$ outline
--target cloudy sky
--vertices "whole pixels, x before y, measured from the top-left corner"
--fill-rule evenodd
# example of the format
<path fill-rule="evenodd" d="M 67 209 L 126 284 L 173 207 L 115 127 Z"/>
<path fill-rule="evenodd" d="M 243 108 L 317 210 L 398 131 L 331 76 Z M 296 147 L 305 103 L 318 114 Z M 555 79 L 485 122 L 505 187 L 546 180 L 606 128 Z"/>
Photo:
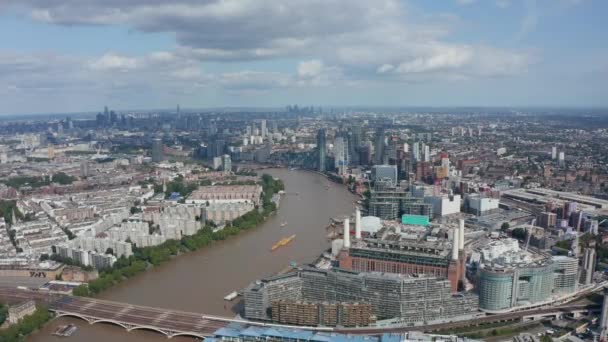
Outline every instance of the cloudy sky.
<path fill-rule="evenodd" d="M 106 105 L 120 109 L 172 108 L 178 103 L 184 108 L 227 106 L 339 105 L 432 106 L 502 105 L 513 106 L 608 106 L 608 0 L 204 0 L 0 0 L 0 114 L 95 111 Z"/>

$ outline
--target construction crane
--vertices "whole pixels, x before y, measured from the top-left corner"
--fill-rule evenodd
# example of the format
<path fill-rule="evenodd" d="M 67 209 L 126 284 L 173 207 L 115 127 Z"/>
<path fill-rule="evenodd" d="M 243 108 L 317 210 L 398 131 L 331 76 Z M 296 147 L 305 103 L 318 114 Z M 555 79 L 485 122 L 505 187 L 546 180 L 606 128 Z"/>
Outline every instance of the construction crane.
<path fill-rule="evenodd" d="M 527 252 L 529 245 L 531 234 L 532 233 L 528 231 L 528 228 L 533 228 L 536 222 L 536 218 L 535 218 L 531 220 L 530 226 L 526 227 L 526 240 L 525 249 L 523 249 Z"/>

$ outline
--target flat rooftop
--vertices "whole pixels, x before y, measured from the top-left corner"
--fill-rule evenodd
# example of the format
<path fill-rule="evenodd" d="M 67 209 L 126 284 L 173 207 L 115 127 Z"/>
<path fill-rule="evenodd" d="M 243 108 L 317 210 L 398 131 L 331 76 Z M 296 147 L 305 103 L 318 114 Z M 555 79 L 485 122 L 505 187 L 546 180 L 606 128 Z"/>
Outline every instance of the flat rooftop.
<path fill-rule="evenodd" d="M 518 189 L 508 190 L 501 194 L 503 196 L 529 202 L 534 202 L 540 204 L 544 204 L 549 202 L 553 202 L 558 204 L 562 204 L 565 202 L 576 202 L 584 210 L 589 210 L 604 209 L 608 208 L 608 200 L 605 200 L 589 196 L 582 195 L 570 192 L 557 191 L 543 188 L 536 188 L 532 189 Z"/>
<path fill-rule="evenodd" d="M 240 194 L 262 192 L 262 187 L 258 185 L 223 185 L 221 186 L 204 186 L 200 187 L 194 191 L 192 193 L 188 198 L 191 199 L 204 198 L 209 195 L 220 194 L 228 194 L 226 193 L 235 194 Z"/>

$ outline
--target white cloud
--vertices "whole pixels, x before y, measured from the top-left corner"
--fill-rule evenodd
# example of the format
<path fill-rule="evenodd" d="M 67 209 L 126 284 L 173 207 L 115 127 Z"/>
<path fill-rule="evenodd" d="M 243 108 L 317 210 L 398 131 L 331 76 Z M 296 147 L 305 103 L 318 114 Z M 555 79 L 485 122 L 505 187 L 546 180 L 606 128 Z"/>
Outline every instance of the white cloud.
<path fill-rule="evenodd" d="M 382 74 L 387 73 L 395 69 L 395 66 L 391 64 L 384 64 L 379 67 L 378 66 L 377 73 L 378 73 Z"/>
<path fill-rule="evenodd" d="M 299 62 L 297 69 L 297 73 L 300 78 L 313 78 L 319 76 L 323 70 L 324 66 L 323 62 L 319 60 L 311 60 L 307 61 Z"/>
<path fill-rule="evenodd" d="M 18 54 L 0 53 L 0 83 L 10 85 L 11 92 L 34 87 L 101 91 L 109 95 L 120 92 L 120 96 L 145 90 L 163 93 L 191 92 L 202 87 L 211 87 L 232 92 L 288 88 L 379 85 L 383 82 L 421 82 L 509 76 L 525 72 L 534 59 L 530 51 L 498 48 L 476 44 L 460 45 L 451 35 L 460 20 L 452 15 L 428 16 L 412 13 L 407 3 L 400 0 L 294 0 L 175 0 L 170 2 L 163 0 L 4 0 L 0 0 L 0 8 L 8 4 L 28 8 L 35 20 L 58 25 L 119 25 L 150 34 L 161 32 L 174 35 L 178 44 L 174 51 L 159 51 L 142 55 L 130 55 L 117 51 L 91 57 L 50 56 L 42 54 Z M 290 72 L 276 72 L 270 65 L 267 70 L 237 70 L 226 74 L 203 70 L 206 61 L 227 62 L 266 60 L 299 61 Z M 18 71 L 25 73 L 21 79 L 12 76 Z M 456 0 L 469 5 L 473 0 Z M 532 21 L 527 24 L 531 29 L 536 23 Z"/>
<path fill-rule="evenodd" d="M 412 60 L 401 63 L 396 69 L 396 72 L 401 73 L 410 73 L 433 72 L 449 69 L 453 69 L 461 67 L 470 61 L 472 57 L 472 53 L 469 47 L 438 47 L 434 53 L 427 57 L 419 57 Z"/>
<path fill-rule="evenodd" d="M 132 70 L 138 67 L 138 63 L 137 59 L 129 57 L 123 56 L 113 53 L 107 53 L 100 58 L 95 60 L 90 63 L 90 67 L 95 70 L 105 71 L 112 70 L 127 71 Z"/>
<path fill-rule="evenodd" d="M 296 58 L 302 60 L 318 60 L 338 68 L 346 75 L 359 74 L 380 75 L 389 73 L 383 65 L 391 65 L 403 72 L 436 72 L 442 69 L 459 68 L 458 58 L 465 58 L 461 46 L 444 40 L 453 30 L 450 26 L 453 21 L 434 16 L 426 18 L 409 13 L 407 4 L 400 0 L 377 0 L 372 3 L 366 0 L 175 0 L 170 2 L 158 0 L 6 0 L 11 3 L 30 7 L 36 20 L 62 25 L 126 25 L 143 32 L 166 32 L 174 34 L 179 45 L 176 52 L 185 58 L 203 61 L 241 61 L 283 58 Z M 104 63 L 121 65 L 125 71 L 137 66 L 125 61 L 113 60 Z M 462 4 L 471 4 L 475 0 L 455 0 Z M 534 27 L 534 22 L 529 20 L 525 27 Z M 477 47 L 471 45 L 470 50 L 474 51 Z M 501 58 L 509 58 L 509 53 Z"/>

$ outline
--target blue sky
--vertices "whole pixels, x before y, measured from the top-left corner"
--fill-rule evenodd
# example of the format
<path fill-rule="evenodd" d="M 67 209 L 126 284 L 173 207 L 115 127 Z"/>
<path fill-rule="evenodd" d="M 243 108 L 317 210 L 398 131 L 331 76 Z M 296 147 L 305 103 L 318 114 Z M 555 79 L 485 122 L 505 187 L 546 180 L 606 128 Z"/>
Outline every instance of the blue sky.
<path fill-rule="evenodd" d="M 306 105 L 459 106 L 608 106 L 608 25 L 602 16 L 608 13 L 608 2 L 601 0 L 373 0 L 172 0 L 3 0 L 0 4 L 0 98 L 3 104 L 0 114 L 96 111 L 105 105 L 122 110 L 135 109 L 172 108 L 178 103 L 185 109 L 224 106 L 282 106 L 294 103 Z"/>

